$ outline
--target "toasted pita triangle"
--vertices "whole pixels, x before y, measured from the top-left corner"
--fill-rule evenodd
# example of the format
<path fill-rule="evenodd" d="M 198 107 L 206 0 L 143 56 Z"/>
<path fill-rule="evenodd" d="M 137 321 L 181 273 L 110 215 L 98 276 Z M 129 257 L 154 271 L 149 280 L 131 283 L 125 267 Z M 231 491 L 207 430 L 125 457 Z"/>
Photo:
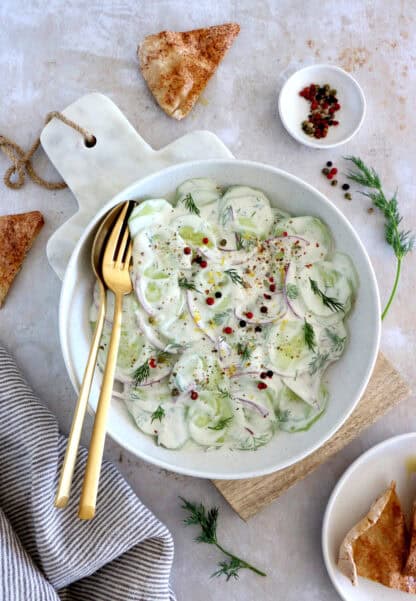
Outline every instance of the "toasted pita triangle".
<path fill-rule="evenodd" d="M 407 532 L 405 518 L 396 491 L 395 485 L 393 481 L 390 486 L 380 498 L 373 504 L 365 518 L 355 525 L 346 536 L 340 548 L 338 564 L 340 570 L 357 585 L 357 575 L 376 581 L 386 586 L 399 589 L 408 592 L 416 592 L 416 587 L 411 579 L 401 575 L 406 560 L 407 548 Z"/>
<path fill-rule="evenodd" d="M 412 518 L 411 531 L 411 535 L 409 551 L 404 571 L 403 573 L 416 579 L 416 500 L 413 505 Z"/>
<path fill-rule="evenodd" d="M 157 34 L 147 36 L 137 50 L 142 74 L 157 102 L 167 114 L 179 120 L 183 118 L 190 112 L 208 81 L 213 74 L 241 29 L 237 23 L 230 23 L 222 25 L 184 32 L 163 31 Z"/>
<path fill-rule="evenodd" d="M 10 287 L 20 268 L 37 235 L 44 224 L 43 215 L 38 211 L 31 212 L 13 215 L 0 216 L 0 308 L 10 288 Z"/>

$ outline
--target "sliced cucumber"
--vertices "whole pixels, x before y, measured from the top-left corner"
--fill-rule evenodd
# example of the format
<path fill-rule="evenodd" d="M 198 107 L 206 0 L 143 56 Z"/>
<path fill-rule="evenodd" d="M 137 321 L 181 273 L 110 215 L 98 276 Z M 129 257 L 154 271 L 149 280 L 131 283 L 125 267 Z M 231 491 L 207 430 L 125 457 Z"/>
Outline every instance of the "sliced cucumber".
<path fill-rule="evenodd" d="M 231 228 L 235 231 L 247 237 L 265 238 L 270 232 L 274 217 L 270 205 L 268 198 L 259 190 L 244 186 L 231 186 L 221 199 L 220 222 L 225 227 Z"/>
<path fill-rule="evenodd" d="M 304 321 L 297 319 L 283 319 L 277 325 L 272 328 L 268 341 L 268 350 L 271 364 L 279 374 L 286 376 L 294 376 L 300 373 L 308 370 L 308 366 L 313 357 L 313 352 L 307 345 L 305 341 L 304 328 Z"/>
<path fill-rule="evenodd" d="M 221 395 L 217 393 L 201 391 L 197 400 L 190 404 L 188 412 L 189 428 L 190 435 L 194 441 L 203 446 L 215 446 L 223 444 L 225 440 L 227 429 L 233 416 L 233 412 L 229 398 Z M 220 427 L 222 423 L 224 427 Z"/>
<path fill-rule="evenodd" d="M 207 178 L 195 178 L 193 179 L 187 180 L 178 187 L 176 192 L 177 204 L 178 205 L 182 202 L 186 195 L 191 194 L 193 200 L 197 206 L 202 207 L 217 200 L 221 195 L 221 189 L 214 180 Z"/>
<path fill-rule="evenodd" d="M 216 241 L 215 235 L 212 227 L 202 219 L 196 215 L 182 215 L 174 220 L 172 223 L 172 227 L 176 230 L 178 234 L 186 244 L 195 248 L 204 247 L 211 248 L 215 247 Z M 208 242 L 204 242 L 204 239 L 208 239 Z"/>
<path fill-rule="evenodd" d="M 285 231 L 290 235 L 298 235 L 310 242 L 310 244 L 305 250 L 306 254 L 304 258 L 304 263 L 312 263 L 319 260 L 325 259 L 331 251 L 333 247 L 333 242 L 331 234 L 327 226 L 318 218 L 310 216 L 303 216 L 301 217 L 292 217 L 279 223 L 275 230 L 277 235 L 282 235 Z"/>
<path fill-rule="evenodd" d="M 135 207 L 130 216 L 128 224 L 132 238 L 133 238 L 142 230 L 158 224 L 167 224 L 171 219 L 173 212 L 173 207 L 166 199 L 150 199 L 142 202 L 137 206 Z"/>
<path fill-rule="evenodd" d="M 314 263 L 310 268 L 306 268 L 298 272 L 298 285 L 300 293 L 307 308 L 319 318 L 330 318 L 330 322 L 333 322 L 344 319 L 345 315 L 349 310 L 351 306 L 352 296 L 352 290 L 350 280 L 340 271 L 335 268 L 332 262 L 324 261 Z M 323 295 L 336 303 L 341 303 L 339 307 L 330 302 L 324 300 Z"/>
<path fill-rule="evenodd" d="M 321 416 L 325 409 L 327 401 L 327 393 L 322 388 L 319 405 L 313 406 L 304 401 L 287 386 L 283 386 L 279 394 L 275 408 L 276 416 L 281 430 L 292 433 L 304 431 L 308 430 L 317 419 Z"/>

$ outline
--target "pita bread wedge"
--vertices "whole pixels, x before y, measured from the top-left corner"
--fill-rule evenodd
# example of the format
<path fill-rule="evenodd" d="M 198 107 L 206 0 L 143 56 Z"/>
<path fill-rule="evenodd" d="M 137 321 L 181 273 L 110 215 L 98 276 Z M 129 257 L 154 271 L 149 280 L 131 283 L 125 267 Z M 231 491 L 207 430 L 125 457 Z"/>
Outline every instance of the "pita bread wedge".
<path fill-rule="evenodd" d="M 351 580 L 353 584 L 357 584 L 357 575 L 376 581 L 386 586 L 399 589 L 408 592 L 416 592 L 416 585 L 413 580 L 402 575 L 407 553 L 407 533 L 405 519 L 396 491 L 395 485 L 393 481 L 390 486 L 380 498 L 374 503 L 365 517 L 349 531 L 340 547 L 338 565 L 341 571 Z"/>
<path fill-rule="evenodd" d="M 416 579 L 416 500 L 413 504 L 412 516 L 411 529 L 411 535 L 410 542 L 409 551 L 406 563 L 403 573 Z"/>
<path fill-rule="evenodd" d="M 183 118 L 190 112 L 204 88 L 233 42 L 241 29 L 237 23 L 228 23 L 223 25 L 183 32 L 164 31 L 156 34 L 147 36 L 139 47 L 138 52 L 141 72 L 151 92 L 162 109 L 169 115 L 179 120 Z"/>
<path fill-rule="evenodd" d="M 0 216 L 0 308 L 10 288 L 10 287 L 20 268 L 37 235 L 44 224 L 44 220 L 42 214 L 38 211 L 31 212 L 13 215 Z"/>

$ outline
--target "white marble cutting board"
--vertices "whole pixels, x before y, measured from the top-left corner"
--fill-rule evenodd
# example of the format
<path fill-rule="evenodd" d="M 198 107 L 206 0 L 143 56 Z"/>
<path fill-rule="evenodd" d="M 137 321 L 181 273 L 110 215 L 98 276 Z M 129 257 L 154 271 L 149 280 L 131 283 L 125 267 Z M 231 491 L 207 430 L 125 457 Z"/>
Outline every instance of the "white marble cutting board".
<path fill-rule="evenodd" d="M 89 131 L 96 137 L 96 145 L 90 148 L 85 146 L 83 138 L 80 134 L 57 119 L 52 120 L 43 130 L 41 136 L 41 143 L 49 158 L 63 178 L 77 199 L 79 210 L 52 235 L 47 244 L 47 254 L 49 262 L 61 280 L 74 247 L 86 225 L 102 206 L 118 193 L 136 180 L 170 165 L 191 160 L 221 158 L 233 158 L 232 154 L 216 135 L 208 131 L 198 131 L 187 134 L 161 149 L 156 151 L 147 144 L 113 102 L 107 97 L 96 92 L 82 97 L 64 110 L 63 114 Z"/>

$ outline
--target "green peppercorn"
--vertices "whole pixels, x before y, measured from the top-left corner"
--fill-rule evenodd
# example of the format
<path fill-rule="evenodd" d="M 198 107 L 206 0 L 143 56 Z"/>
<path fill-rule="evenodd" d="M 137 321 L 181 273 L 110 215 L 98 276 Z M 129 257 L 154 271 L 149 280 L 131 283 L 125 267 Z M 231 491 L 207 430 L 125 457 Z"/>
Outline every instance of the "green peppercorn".
<path fill-rule="evenodd" d="M 331 89 L 329 93 L 332 96 L 336 96 L 337 94 L 337 90 L 335 89 Z"/>
<path fill-rule="evenodd" d="M 352 197 L 350 193 L 345 193 L 344 196 L 344 198 L 348 200 L 352 200 Z"/>
<path fill-rule="evenodd" d="M 337 180 L 332 180 L 331 182 L 331 186 L 337 186 L 338 183 Z"/>

